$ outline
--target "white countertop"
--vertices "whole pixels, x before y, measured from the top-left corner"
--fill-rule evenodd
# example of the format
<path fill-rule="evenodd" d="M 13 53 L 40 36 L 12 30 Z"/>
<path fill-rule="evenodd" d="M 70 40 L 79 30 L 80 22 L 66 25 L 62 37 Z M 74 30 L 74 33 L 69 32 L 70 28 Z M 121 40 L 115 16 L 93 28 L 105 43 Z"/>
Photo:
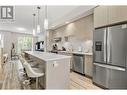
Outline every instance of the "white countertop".
<path fill-rule="evenodd" d="M 72 51 L 57 51 L 60 52 L 72 54 L 76 54 L 89 55 L 94 55 L 91 53 L 82 52 L 74 51 L 70 52 Z"/>
<path fill-rule="evenodd" d="M 33 56 L 43 60 L 44 61 L 50 61 L 62 59 L 69 58 L 71 58 L 71 56 L 69 56 L 57 54 L 45 52 L 33 51 L 23 51 L 26 53 Z"/>

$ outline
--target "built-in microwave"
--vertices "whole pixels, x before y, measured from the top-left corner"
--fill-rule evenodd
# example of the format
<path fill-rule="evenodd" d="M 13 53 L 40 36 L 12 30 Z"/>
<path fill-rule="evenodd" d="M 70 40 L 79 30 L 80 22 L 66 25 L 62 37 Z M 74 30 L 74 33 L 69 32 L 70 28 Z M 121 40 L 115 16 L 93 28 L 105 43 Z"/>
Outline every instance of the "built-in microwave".
<path fill-rule="evenodd" d="M 36 43 L 35 48 L 36 51 L 44 51 L 44 41 L 40 41 Z"/>

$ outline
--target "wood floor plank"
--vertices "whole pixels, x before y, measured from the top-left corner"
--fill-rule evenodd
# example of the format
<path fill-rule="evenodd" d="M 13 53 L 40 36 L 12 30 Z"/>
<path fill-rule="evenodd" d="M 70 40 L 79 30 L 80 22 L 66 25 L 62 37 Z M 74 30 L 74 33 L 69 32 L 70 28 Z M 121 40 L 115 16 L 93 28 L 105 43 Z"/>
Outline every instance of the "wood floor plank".
<path fill-rule="evenodd" d="M 86 77 L 81 75 L 74 72 L 71 72 L 70 75 L 70 80 L 76 83 L 82 87 L 84 87 L 84 89 L 96 89 L 100 90 L 102 89 L 98 87 L 93 84 L 91 79 L 90 79 Z"/>
<path fill-rule="evenodd" d="M 18 69 L 22 69 L 22 66 L 20 62 L 18 60 L 17 62 L 11 63 L 9 63 L 5 66 L 4 71 L 4 80 L 3 84 L 2 89 L 22 89 L 21 86 L 20 82 L 23 80 L 19 80 L 19 78 L 21 74 L 20 75 L 21 70 Z M 94 89 L 98 90 L 102 90 L 102 89 L 96 86 L 92 83 L 92 80 L 84 76 L 74 72 L 70 72 L 70 90 L 92 90 Z M 25 89 L 30 89 L 30 87 L 26 87 Z"/>
<path fill-rule="evenodd" d="M 20 80 L 19 82 L 17 71 L 18 71 L 17 68 L 17 62 L 13 61 L 15 62 L 8 62 L 5 68 L 4 74 L 5 74 L 4 80 L 3 83 L 2 89 L 20 89 L 20 85 L 21 87 L 20 82 Z"/>
<path fill-rule="evenodd" d="M 71 80 L 70 85 L 71 86 L 75 87 L 75 89 L 79 90 L 83 90 L 85 88 L 83 87 L 77 83 Z"/>

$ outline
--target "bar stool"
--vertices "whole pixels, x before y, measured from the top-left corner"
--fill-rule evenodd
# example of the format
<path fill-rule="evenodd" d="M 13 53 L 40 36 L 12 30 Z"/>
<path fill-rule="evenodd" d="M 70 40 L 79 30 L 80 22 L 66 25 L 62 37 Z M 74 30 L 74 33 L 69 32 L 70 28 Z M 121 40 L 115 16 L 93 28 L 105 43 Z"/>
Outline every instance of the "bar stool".
<path fill-rule="evenodd" d="M 21 55 L 23 59 L 24 57 L 24 59 L 28 61 L 26 62 L 33 62 L 34 60 L 29 59 L 31 58 L 25 58 L 25 53 L 22 52 Z"/>
<path fill-rule="evenodd" d="M 45 74 L 37 71 L 36 72 L 30 67 L 32 66 L 28 65 L 30 64 L 25 61 L 23 64 L 25 68 L 26 72 L 28 76 L 28 77 L 32 78 L 36 78 L 36 90 L 38 87 L 38 82 L 39 80 L 38 81 L 39 77 L 45 76 L 43 75 Z"/>
<path fill-rule="evenodd" d="M 22 69 L 23 71 L 22 72 L 23 76 L 27 76 L 25 68 L 23 63 L 26 61 L 21 55 L 19 55 L 19 59 L 21 63 L 23 68 Z"/>
<path fill-rule="evenodd" d="M 8 54 L 6 53 L 7 54 L 3 54 L 3 61 L 1 65 L 2 65 L 2 68 L 4 68 L 4 65 L 7 63 L 8 59 Z"/>
<path fill-rule="evenodd" d="M 25 61 L 29 63 L 32 68 L 37 68 L 38 66 L 38 64 L 32 60 L 27 60 L 23 57 L 25 56 L 19 55 L 19 58 L 21 62 L 22 63 L 26 62 Z"/>

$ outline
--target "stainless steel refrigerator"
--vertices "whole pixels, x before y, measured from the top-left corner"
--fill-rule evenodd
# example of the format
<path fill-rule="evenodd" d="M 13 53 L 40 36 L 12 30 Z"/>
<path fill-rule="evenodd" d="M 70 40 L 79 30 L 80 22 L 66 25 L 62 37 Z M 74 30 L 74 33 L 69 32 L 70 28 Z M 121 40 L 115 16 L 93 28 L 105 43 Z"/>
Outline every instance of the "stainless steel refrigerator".
<path fill-rule="evenodd" d="M 95 30 L 93 34 L 93 69 L 93 83 L 94 83 L 105 88 L 112 89 L 127 89 L 127 73 L 126 68 L 127 64 L 127 24 L 123 24 L 121 25 L 117 25 L 109 27 L 102 28 L 96 29 Z"/>

